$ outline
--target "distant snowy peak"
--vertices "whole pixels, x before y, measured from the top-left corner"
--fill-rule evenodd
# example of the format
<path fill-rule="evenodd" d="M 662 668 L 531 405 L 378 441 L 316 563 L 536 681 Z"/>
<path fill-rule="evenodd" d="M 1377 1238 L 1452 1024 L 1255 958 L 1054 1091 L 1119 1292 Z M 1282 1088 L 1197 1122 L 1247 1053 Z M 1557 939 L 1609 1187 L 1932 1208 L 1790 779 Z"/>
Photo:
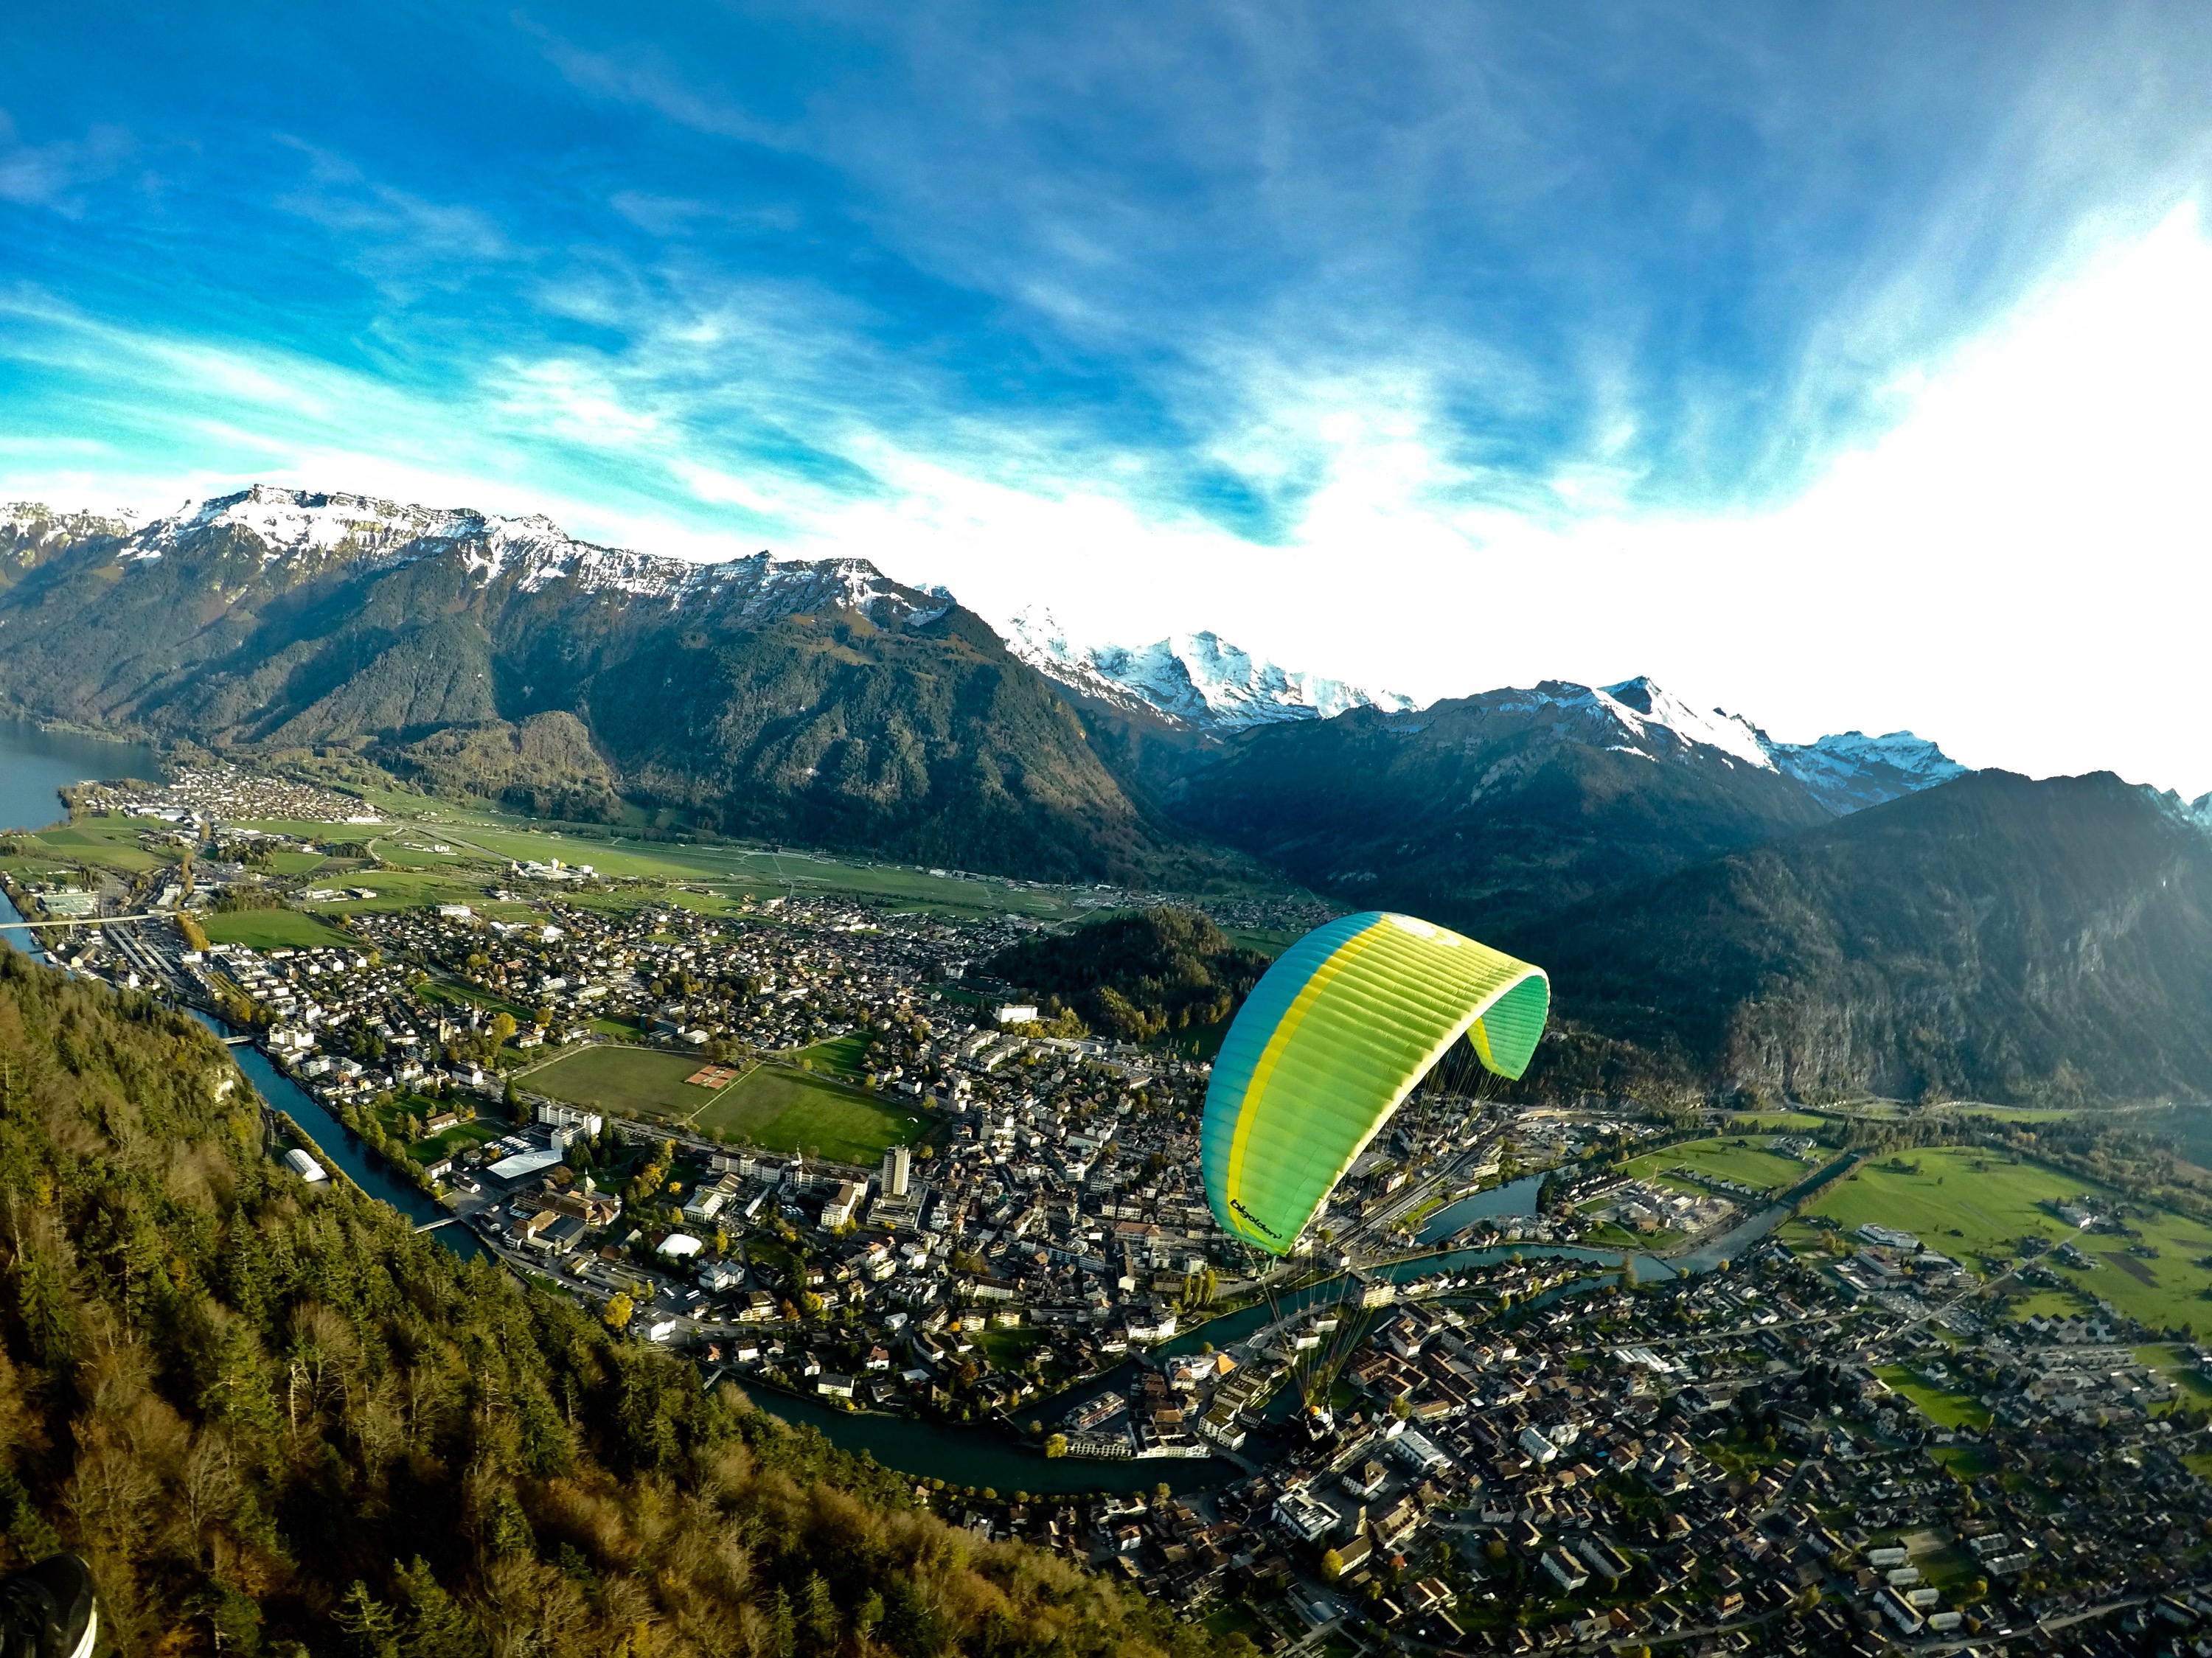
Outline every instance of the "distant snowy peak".
<path fill-rule="evenodd" d="M 1777 766 L 1839 815 L 1965 776 L 1969 768 L 1945 756 L 1936 744 L 1903 730 L 1873 738 L 1856 730 L 1823 737 L 1806 745 L 1771 743 L 1760 735 Z"/>
<path fill-rule="evenodd" d="M 1591 695 L 1613 706 L 1607 710 L 1635 735 L 1662 733 L 1684 748 L 1701 744 L 1757 769 L 1777 769 L 1763 733 L 1741 717 L 1718 709 L 1703 714 L 1657 686 L 1649 677 L 1640 677 L 1599 689 Z"/>
<path fill-rule="evenodd" d="M 1557 738 L 1686 765 L 1719 764 L 1778 774 L 1796 784 L 1838 816 L 1949 780 L 1967 771 L 1931 743 L 1905 731 L 1872 738 L 1855 730 L 1802 744 L 1775 742 L 1757 725 L 1723 710 L 1700 712 L 1644 677 L 1600 688 L 1550 680 L 1531 689 L 1489 693 L 1469 701 L 1497 714 L 1548 720 Z"/>
<path fill-rule="evenodd" d="M 123 537 L 131 533 L 143 519 L 125 511 L 102 513 L 88 511 L 58 512 L 34 501 L 0 502 L 0 546 L 22 550 L 72 541 L 93 535 Z"/>
<path fill-rule="evenodd" d="M 712 563 L 615 549 L 576 540 L 543 514 L 506 519 L 467 509 L 440 509 L 355 495 L 258 485 L 244 491 L 193 503 L 131 534 L 122 558 L 149 562 L 241 534 L 258 544 L 263 567 L 281 563 L 307 571 L 336 562 L 399 563 L 430 556 L 455 556 L 480 582 L 508 581 L 526 592 L 565 581 L 584 592 L 612 592 L 679 605 L 709 604 L 727 610 L 734 621 L 755 622 L 825 607 L 858 610 L 877 622 L 921 626 L 946 614 L 954 601 L 943 589 L 915 590 L 891 581 L 865 560 L 779 561 L 765 553 Z"/>
<path fill-rule="evenodd" d="M 1279 666 L 1224 641 L 1210 631 L 1173 635 L 1143 647 L 1077 643 L 1048 610 L 1032 606 L 1000 624 L 1011 652 L 1049 678 L 1124 712 L 1154 714 L 1178 726 L 1206 732 L 1231 732 L 1285 721 L 1329 718 L 1355 708 L 1373 707 L 1390 713 L 1411 710 L 1415 702 L 1405 695 Z"/>

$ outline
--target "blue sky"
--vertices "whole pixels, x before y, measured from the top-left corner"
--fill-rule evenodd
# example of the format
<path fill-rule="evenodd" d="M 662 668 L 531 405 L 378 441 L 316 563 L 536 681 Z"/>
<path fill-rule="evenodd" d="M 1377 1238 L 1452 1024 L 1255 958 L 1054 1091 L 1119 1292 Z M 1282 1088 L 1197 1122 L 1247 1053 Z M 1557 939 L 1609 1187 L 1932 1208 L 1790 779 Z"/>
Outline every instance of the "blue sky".
<path fill-rule="evenodd" d="M 1287 660 L 1436 696 L 1553 675 L 1601 681 L 1644 671 L 1789 735 L 1912 725 L 1975 761 L 2212 788 L 2212 752 L 2191 716 L 2209 540 L 2189 462 L 2208 439 L 2211 15 L 2200 6 L 1201 4 L 1148 6 L 73 7 L 12 18 L 0 76 L 0 495 L 154 510 L 258 478 L 553 515 L 580 534 L 690 555 L 855 553 L 998 614 L 1041 602 L 1082 631 L 1133 640 L 1204 625 Z"/>

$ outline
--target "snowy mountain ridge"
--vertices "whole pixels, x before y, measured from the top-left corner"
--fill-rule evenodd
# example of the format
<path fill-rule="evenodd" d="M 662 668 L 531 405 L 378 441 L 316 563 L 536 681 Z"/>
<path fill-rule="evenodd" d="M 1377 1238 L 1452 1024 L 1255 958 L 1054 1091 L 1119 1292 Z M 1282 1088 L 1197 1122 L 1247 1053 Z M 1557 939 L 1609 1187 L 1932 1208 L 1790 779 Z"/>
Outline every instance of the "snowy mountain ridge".
<path fill-rule="evenodd" d="M 1579 726 L 1575 738 L 1662 761 L 1746 768 L 1786 775 L 1838 816 L 1963 775 L 1967 768 L 1948 758 L 1936 744 L 1902 730 L 1874 738 L 1855 730 L 1801 744 L 1779 743 L 1741 714 L 1698 709 L 1644 676 L 1599 688 L 1553 680 L 1527 689 L 1490 692 L 1474 699 L 1502 714 L 1554 713 L 1563 738 Z M 1033 605 L 998 624 L 1012 653 L 1062 686 L 1127 714 L 1149 714 L 1179 726 L 1224 736 L 1290 720 L 1325 720 L 1357 708 L 1374 708 L 1401 732 L 1420 729 L 1419 706 L 1409 696 L 1279 666 L 1229 644 L 1211 631 L 1173 635 L 1143 647 L 1078 641 L 1048 610 Z"/>
<path fill-rule="evenodd" d="M 1075 642 L 1048 610 L 1030 606 L 997 624 L 1012 653 L 1048 678 L 1127 713 L 1152 713 L 1174 725 L 1223 733 L 1290 720 L 1325 719 L 1361 706 L 1401 713 L 1415 708 L 1413 698 L 1278 665 L 1246 652 L 1210 631 L 1174 635 L 1139 647 Z"/>
<path fill-rule="evenodd" d="M 179 555 L 220 556 L 226 586 L 239 568 L 286 586 L 344 563 L 386 568 L 426 558 L 453 558 L 476 582 L 529 593 L 550 587 L 702 610 L 739 628 L 823 608 L 856 610 L 879 624 L 928 625 L 953 608 L 949 592 L 896 583 L 865 559 L 779 560 L 766 552 L 712 562 L 608 547 L 575 538 L 544 514 L 513 517 L 264 483 L 185 504 L 176 512 L 146 521 L 131 513 L 63 513 L 28 501 L 0 506 L 0 552 L 27 570 L 61 547 L 90 536 L 114 537 L 120 567 L 145 568 Z M 1501 714 L 1535 715 L 1555 725 L 1559 737 L 1666 762 L 1763 770 L 1788 777 L 1836 814 L 1854 811 L 1961 775 L 1966 769 L 1911 732 L 1831 734 L 1809 744 L 1779 743 L 1741 714 L 1697 709 L 1644 676 L 1597 688 L 1555 681 L 1467 700 Z M 1206 735 L 1228 737 L 1289 721 L 1316 721 L 1367 708 L 1406 732 L 1422 718 L 1415 699 L 1397 692 L 1281 666 L 1206 631 L 1173 634 L 1139 647 L 1076 640 L 1046 608 L 1032 605 L 999 624 L 1010 652 L 1051 680 L 1114 708 Z M 2188 809 L 2212 832 L 2212 796 Z"/>
<path fill-rule="evenodd" d="M 508 519 L 465 508 L 439 509 L 341 493 L 313 492 L 264 484 L 186 505 L 177 513 L 149 522 L 131 534 L 118 558 L 126 562 L 151 562 L 232 531 L 258 543 L 263 566 L 283 564 L 310 570 L 327 562 L 392 564 L 450 553 L 482 583 L 509 579 L 525 592 L 566 580 L 580 591 L 663 599 L 672 606 L 700 603 L 726 604 L 748 622 L 825 606 L 855 610 L 875 620 L 922 627 L 945 615 L 954 601 L 943 589 L 914 590 L 891 581 L 866 560 L 781 561 L 766 552 L 711 563 L 611 548 L 575 539 L 543 514 Z"/>

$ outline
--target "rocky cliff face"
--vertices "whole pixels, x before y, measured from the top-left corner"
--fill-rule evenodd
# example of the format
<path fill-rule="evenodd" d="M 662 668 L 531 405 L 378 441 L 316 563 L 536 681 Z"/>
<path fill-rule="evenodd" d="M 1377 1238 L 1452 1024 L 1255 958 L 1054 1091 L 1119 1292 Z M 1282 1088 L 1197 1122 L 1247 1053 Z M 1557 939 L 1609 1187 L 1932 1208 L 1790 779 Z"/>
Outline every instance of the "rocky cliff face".
<path fill-rule="evenodd" d="M 1515 942 L 1552 970 L 1563 1013 L 1651 1052 L 1678 1051 L 1708 1083 L 1753 1084 L 1801 1096 L 1866 1090 L 1893 1096 L 2059 1102 L 2212 1094 L 2212 840 L 2154 795 L 2106 774 L 2042 781 L 1986 772 L 1625 891 L 1522 930 Z"/>

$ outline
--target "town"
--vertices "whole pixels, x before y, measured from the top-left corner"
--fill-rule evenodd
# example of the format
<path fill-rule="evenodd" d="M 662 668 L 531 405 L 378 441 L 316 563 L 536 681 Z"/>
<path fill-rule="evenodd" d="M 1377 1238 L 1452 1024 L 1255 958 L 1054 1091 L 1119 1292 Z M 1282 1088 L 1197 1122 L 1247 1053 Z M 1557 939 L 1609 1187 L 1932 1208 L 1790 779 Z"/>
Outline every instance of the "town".
<path fill-rule="evenodd" d="M 392 821 L 347 796 L 227 771 L 152 787 L 78 792 L 78 840 L 132 854 L 70 862 L 51 841 L 11 846 L 9 893 L 61 965 L 201 1008 L 250 1039 L 300 1093 L 272 1141 L 313 1181 L 356 1139 L 516 1273 L 589 1303 L 623 1337 L 685 1353 L 702 1376 L 808 1423 L 893 1418 L 985 1437 L 1036 1490 L 918 1475 L 918 1491 L 956 1523 L 1055 1549 L 1268 1650 L 2120 1651 L 2190 1639 L 2211 1613 L 2205 1351 L 2077 1286 L 2104 1260 L 2079 1241 L 2106 1236 L 2150 1249 L 2109 1202 L 2051 1199 L 2049 1227 L 1973 1270 L 1960 1247 L 1875 1220 L 1845 1225 L 1822 1209 L 1878 1163 L 1847 1113 L 1793 1117 L 1417 1092 L 1344 1177 L 1288 1263 L 1254 1259 L 1214 1224 L 1198 1173 L 1207 1060 L 1192 1051 L 1098 1040 L 980 966 L 1040 923 L 842 891 L 646 879 L 581 841 L 501 858 L 482 830 Z M 1224 907 L 1236 925 L 1306 925 L 1307 911 L 1245 899 Z"/>

